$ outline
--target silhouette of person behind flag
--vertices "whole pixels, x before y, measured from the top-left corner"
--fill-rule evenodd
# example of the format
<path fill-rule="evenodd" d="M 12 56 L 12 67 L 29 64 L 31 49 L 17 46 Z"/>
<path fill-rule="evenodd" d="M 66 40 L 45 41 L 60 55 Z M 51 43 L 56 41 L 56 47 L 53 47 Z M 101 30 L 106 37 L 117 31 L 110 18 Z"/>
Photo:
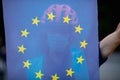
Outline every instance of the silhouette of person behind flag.
<path fill-rule="evenodd" d="M 81 36 L 75 34 L 78 34 L 76 33 L 75 32 L 75 26 L 79 25 L 78 20 L 76 13 L 73 9 L 70 8 L 70 6 L 63 4 L 64 5 L 53 4 L 45 11 L 41 21 L 41 24 L 38 25 L 43 28 L 38 32 L 39 36 L 39 41 L 40 53 L 43 57 L 43 59 L 40 59 L 43 61 L 41 67 L 42 65 L 41 69 L 44 74 L 44 77 L 41 79 L 46 80 L 46 79 L 50 80 L 52 75 L 57 74 L 61 80 L 77 79 L 75 80 L 82 79 L 89 80 L 87 67 L 86 62 L 85 60 L 83 63 L 84 64 L 77 64 L 77 60 L 76 59 L 81 56 L 85 57 L 84 53 L 83 52 L 81 48 L 80 50 L 80 45 L 78 44 L 80 39 L 81 39 Z M 72 69 L 74 74 L 73 73 L 70 78 L 70 76 L 67 76 L 67 74 L 66 70 L 70 69 L 70 68 Z M 66 20 L 63 18 L 68 18 L 66 17 L 67 15 L 69 19 L 68 22 L 63 22 Z M 48 15 L 50 15 L 52 16 L 51 20 Z M 30 78 L 28 79 L 32 79 L 31 76 L 29 76 Z M 71 50 L 75 48 L 77 50 Z M 81 65 L 84 65 L 80 67 L 77 67 Z"/>

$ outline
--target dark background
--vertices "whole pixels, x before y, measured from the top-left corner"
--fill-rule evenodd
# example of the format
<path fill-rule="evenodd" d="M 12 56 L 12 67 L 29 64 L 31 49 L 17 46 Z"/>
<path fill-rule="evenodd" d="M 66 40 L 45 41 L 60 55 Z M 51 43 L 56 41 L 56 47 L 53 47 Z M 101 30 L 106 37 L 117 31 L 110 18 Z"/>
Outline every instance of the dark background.
<path fill-rule="evenodd" d="M 2 0 L 0 0 L 0 38 L 2 38 L 2 43 L 0 43 L 0 44 L 5 45 L 5 37 L 4 34 L 5 36 L 4 32 L 4 28 L 3 17 L 2 4 Z"/>
<path fill-rule="evenodd" d="M 99 26 L 98 24 L 99 28 L 99 40 L 101 40 L 106 36 L 111 33 L 115 30 L 117 25 L 120 21 L 120 14 L 119 9 L 120 11 L 119 1 L 115 0 L 98 0 L 98 20 Z"/>
<path fill-rule="evenodd" d="M 113 32 L 115 30 L 117 26 L 120 21 L 120 5 L 118 0 L 98 0 L 98 24 L 99 30 L 98 28 L 99 34 L 99 42 L 101 40 L 109 34 Z M 120 47 L 119 47 L 115 50 L 120 51 Z"/>

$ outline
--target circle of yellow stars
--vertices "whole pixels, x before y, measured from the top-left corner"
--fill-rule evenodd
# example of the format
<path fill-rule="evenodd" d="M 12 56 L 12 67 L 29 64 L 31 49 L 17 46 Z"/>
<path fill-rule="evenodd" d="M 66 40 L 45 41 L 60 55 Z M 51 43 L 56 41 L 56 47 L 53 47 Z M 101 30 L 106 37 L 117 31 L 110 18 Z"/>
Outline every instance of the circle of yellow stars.
<path fill-rule="evenodd" d="M 29 60 L 27 60 L 23 62 L 23 68 L 29 69 L 32 64 Z M 27 29 L 23 29 L 22 31 L 21 29 L 21 36 L 27 38 L 30 33 L 30 31 L 29 33 Z M 74 72 L 72 68 L 70 68 L 66 70 L 66 76 L 72 77 L 75 72 Z M 18 46 L 18 52 L 24 54 L 26 49 L 23 43 L 22 45 Z M 36 77 L 35 75 L 36 80 L 37 79 L 40 79 L 41 80 L 44 75 L 41 71 L 37 71 L 39 72 L 35 72 Z M 36 17 L 32 19 L 32 24 L 38 26 L 39 22 L 40 24 L 40 19 L 39 21 L 38 17 Z M 54 12 L 49 13 L 47 14 L 48 18 L 48 20 L 53 21 L 56 16 L 52 13 Z M 69 24 L 71 20 L 72 19 L 68 16 L 64 16 L 66 17 L 63 17 L 63 23 L 65 23 Z M 83 29 L 84 31 L 83 27 L 82 29 L 80 25 L 79 25 L 75 27 L 75 33 L 79 33 L 80 34 Z M 80 48 L 86 48 L 86 47 L 88 44 L 86 40 L 82 41 L 80 43 Z M 84 59 L 81 55 L 80 57 L 76 58 L 77 62 L 75 63 L 82 64 L 84 60 Z M 53 74 L 51 77 L 52 80 L 59 80 L 60 78 L 58 74 Z"/>

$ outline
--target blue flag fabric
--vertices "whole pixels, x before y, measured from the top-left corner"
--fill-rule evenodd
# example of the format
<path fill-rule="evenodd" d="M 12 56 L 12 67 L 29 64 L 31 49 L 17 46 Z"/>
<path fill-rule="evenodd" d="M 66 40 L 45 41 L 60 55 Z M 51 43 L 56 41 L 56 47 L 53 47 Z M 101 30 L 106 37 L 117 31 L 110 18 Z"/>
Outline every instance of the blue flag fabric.
<path fill-rule="evenodd" d="M 5 25 L 6 42 L 7 56 L 7 64 L 8 76 L 8 80 L 99 80 L 99 76 L 98 47 L 98 34 L 97 5 L 97 0 L 90 0 L 92 1 L 86 0 L 3 0 L 4 23 Z"/>

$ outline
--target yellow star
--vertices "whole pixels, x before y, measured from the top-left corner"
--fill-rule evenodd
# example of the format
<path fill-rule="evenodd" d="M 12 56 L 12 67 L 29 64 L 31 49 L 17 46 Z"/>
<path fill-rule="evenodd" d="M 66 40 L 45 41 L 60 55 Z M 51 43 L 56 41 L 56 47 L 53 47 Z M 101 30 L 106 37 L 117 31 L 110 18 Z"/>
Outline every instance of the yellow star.
<path fill-rule="evenodd" d="M 19 48 L 18 52 L 25 53 L 23 52 L 27 49 L 23 46 L 25 45 L 20 45 L 22 46 L 18 46 L 18 50 Z"/>
<path fill-rule="evenodd" d="M 57 75 L 57 74 L 53 75 L 52 76 L 52 80 L 58 80 L 59 78 Z"/>
<path fill-rule="evenodd" d="M 52 12 L 48 14 L 48 20 L 53 20 L 55 16 L 55 14 L 54 16 Z"/>
<path fill-rule="evenodd" d="M 83 30 L 84 29 L 80 27 L 80 25 L 77 26 L 79 27 L 75 27 L 76 31 L 75 29 L 76 34 L 77 32 L 80 33 L 82 29 Z"/>
<path fill-rule="evenodd" d="M 83 48 L 81 47 L 86 48 L 87 43 L 88 44 L 85 40 L 82 42 L 80 42 L 81 46 L 79 47 Z"/>
<path fill-rule="evenodd" d="M 74 72 L 71 67 L 70 69 L 65 71 L 67 71 L 67 76 L 71 76 L 71 78 Z"/>
<path fill-rule="evenodd" d="M 23 62 L 24 66 L 24 68 L 30 69 L 29 68 L 31 64 L 28 59 L 26 62 Z"/>
<path fill-rule="evenodd" d="M 67 16 L 62 18 L 65 20 L 64 21 L 63 23 L 68 23 L 68 25 L 70 20 L 72 20 Z"/>
<path fill-rule="evenodd" d="M 37 17 L 32 19 L 32 24 L 36 24 L 34 25 L 38 26 L 38 24 L 40 21 Z"/>
<path fill-rule="evenodd" d="M 84 60 L 81 55 L 78 59 L 77 57 L 77 63 L 81 63 L 81 65 Z"/>
<path fill-rule="evenodd" d="M 41 78 L 45 75 L 40 71 L 35 73 L 36 74 L 36 78 L 43 79 Z"/>
<path fill-rule="evenodd" d="M 26 37 L 28 37 L 26 36 L 30 33 L 25 29 L 21 31 L 22 33 L 22 35 L 20 36 Z"/>

